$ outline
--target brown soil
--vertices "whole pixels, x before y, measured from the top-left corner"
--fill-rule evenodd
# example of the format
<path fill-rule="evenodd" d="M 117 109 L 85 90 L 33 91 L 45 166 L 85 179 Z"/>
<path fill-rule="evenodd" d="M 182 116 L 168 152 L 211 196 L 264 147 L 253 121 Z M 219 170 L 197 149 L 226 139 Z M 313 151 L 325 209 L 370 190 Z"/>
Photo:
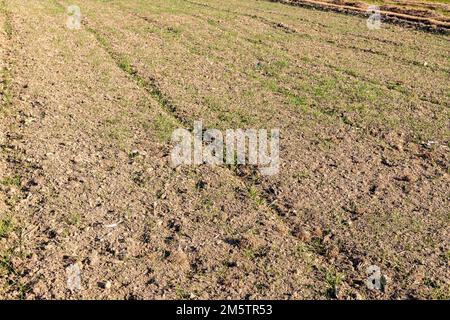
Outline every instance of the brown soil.
<path fill-rule="evenodd" d="M 446 298 L 450 297 L 449 244 L 449 152 L 448 37 L 389 25 L 373 32 L 366 28 L 364 19 L 262 1 L 181 1 L 154 0 L 78 1 L 84 18 L 81 30 L 67 30 L 65 10 L 70 1 L 32 1 L 7 0 L 0 2 L 1 109 L 0 118 L 0 298 L 146 299 L 309 299 Z M 188 127 L 201 118 L 206 128 L 281 128 L 281 167 L 278 175 L 264 178 L 252 167 L 183 166 L 174 169 L 169 165 L 170 135 L 175 128 Z M 366 270 L 371 265 L 380 266 L 385 284 L 382 290 L 372 291 L 365 286 Z M 82 289 L 73 292 L 68 289 L 66 267 L 73 265 L 81 267 Z"/>

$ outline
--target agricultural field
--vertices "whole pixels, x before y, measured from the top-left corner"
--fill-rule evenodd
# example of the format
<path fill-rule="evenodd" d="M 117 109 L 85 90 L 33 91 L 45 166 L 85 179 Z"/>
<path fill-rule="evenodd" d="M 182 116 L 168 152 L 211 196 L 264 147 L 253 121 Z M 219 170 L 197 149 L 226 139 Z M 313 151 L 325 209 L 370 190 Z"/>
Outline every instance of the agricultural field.
<path fill-rule="evenodd" d="M 0 0 L 0 299 L 450 299 L 450 151 L 450 38 L 448 32 L 434 32 L 387 23 L 375 30 L 368 28 L 365 17 L 276 2 L 251 0 Z M 203 129 L 280 129 L 279 171 L 274 175 L 263 175 L 255 165 L 171 165 L 172 133 L 179 128 L 193 129 L 195 121 L 202 121 Z M 68 6 L 78 5 L 82 17 L 80 29 L 67 28 Z M 381 286 L 375 289 L 367 287 L 368 270 L 379 268 Z M 448 8 L 438 7 L 444 17 Z"/>

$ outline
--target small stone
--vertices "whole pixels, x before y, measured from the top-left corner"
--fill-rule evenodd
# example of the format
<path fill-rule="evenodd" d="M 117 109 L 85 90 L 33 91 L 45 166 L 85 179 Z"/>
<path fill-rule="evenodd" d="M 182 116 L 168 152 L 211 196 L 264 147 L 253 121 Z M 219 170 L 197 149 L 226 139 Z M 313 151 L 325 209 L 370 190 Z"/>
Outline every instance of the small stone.
<path fill-rule="evenodd" d="M 112 286 L 112 285 L 111 281 L 107 281 L 105 282 L 99 282 L 98 285 L 100 288 L 107 290 L 111 288 Z"/>
<path fill-rule="evenodd" d="M 405 151 L 404 150 L 403 145 L 400 143 L 396 143 L 394 146 L 394 148 L 401 152 Z"/>
<path fill-rule="evenodd" d="M 309 231 L 302 229 L 298 232 L 298 235 L 297 233 L 299 239 L 305 242 L 310 242 L 311 238 L 311 233 Z"/>
<path fill-rule="evenodd" d="M 78 155 L 76 156 L 72 159 L 73 164 L 74 163 L 75 164 L 79 164 L 83 162 L 83 157 L 80 155 Z"/>
<path fill-rule="evenodd" d="M 147 152 L 136 149 L 133 149 L 131 152 L 131 156 L 134 157 L 136 157 L 140 155 L 144 156 L 147 155 Z"/>
<path fill-rule="evenodd" d="M 402 181 L 414 183 L 415 182 L 418 180 L 416 176 L 409 170 L 406 170 L 401 178 Z"/>
<path fill-rule="evenodd" d="M 42 280 L 38 280 L 34 286 L 33 286 L 32 290 L 34 294 L 38 297 L 44 296 L 47 291 L 48 293 L 48 289 L 45 284 Z"/>
<path fill-rule="evenodd" d="M 360 294 L 362 293 L 356 292 L 355 295 L 355 300 L 364 300 L 364 297 Z"/>
<path fill-rule="evenodd" d="M 99 260 L 97 252 L 93 252 L 88 258 L 88 262 L 90 264 L 88 265 L 95 266 L 98 264 Z"/>
<path fill-rule="evenodd" d="M 327 253 L 330 258 L 337 258 L 339 254 L 339 248 L 336 246 L 332 246 L 328 251 Z"/>
<path fill-rule="evenodd" d="M 322 229 L 320 227 L 316 227 L 314 230 L 314 236 L 318 238 L 322 238 L 323 234 Z"/>

